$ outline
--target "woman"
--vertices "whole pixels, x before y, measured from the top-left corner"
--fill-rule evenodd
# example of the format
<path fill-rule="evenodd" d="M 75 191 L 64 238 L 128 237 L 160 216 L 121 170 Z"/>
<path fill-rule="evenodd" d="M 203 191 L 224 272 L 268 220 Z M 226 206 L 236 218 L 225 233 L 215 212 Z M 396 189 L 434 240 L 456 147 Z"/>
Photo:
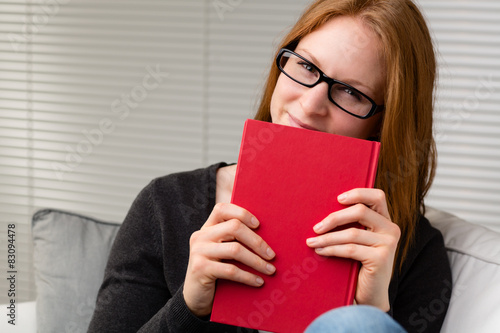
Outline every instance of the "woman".
<path fill-rule="evenodd" d="M 351 258 L 362 262 L 355 298 L 355 303 L 371 306 L 388 313 L 408 331 L 439 332 L 451 294 L 451 275 L 441 235 L 423 216 L 423 199 L 432 182 L 436 157 L 432 131 L 433 92 L 436 69 L 432 44 L 427 27 L 418 9 L 408 0 L 318 0 L 310 6 L 282 42 L 269 75 L 256 119 L 359 138 L 381 141 L 381 152 L 375 189 L 354 189 L 339 196 L 339 202 L 350 207 L 329 215 L 314 227 L 317 236 L 303 241 L 321 255 Z M 264 274 L 271 275 L 276 271 L 271 262 L 276 253 L 253 231 L 260 224 L 251 212 L 229 203 L 236 166 L 220 163 L 207 168 L 163 177 L 155 180 L 139 194 L 120 230 L 112 250 L 89 331 L 129 331 L 160 332 L 237 331 L 237 328 L 208 322 L 217 279 L 228 279 L 259 288 L 264 283 L 262 278 L 228 263 L 224 259 L 234 259 Z M 367 230 L 349 229 L 333 232 L 334 227 L 355 221 L 361 223 Z"/>

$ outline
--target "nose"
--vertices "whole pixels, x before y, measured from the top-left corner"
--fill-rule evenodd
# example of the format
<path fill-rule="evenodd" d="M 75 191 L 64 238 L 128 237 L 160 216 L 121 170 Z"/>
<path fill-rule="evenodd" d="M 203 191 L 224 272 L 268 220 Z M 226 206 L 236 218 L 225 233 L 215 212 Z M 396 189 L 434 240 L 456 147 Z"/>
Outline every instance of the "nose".
<path fill-rule="evenodd" d="M 328 114 L 329 107 L 328 90 L 328 85 L 326 82 L 322 82 L 317 85 L 311 88 L 305 88 L 303 93 L 299 100 L 302 109 L 305 114 L 311 115 L 315 115 L 324 116 Z"/>

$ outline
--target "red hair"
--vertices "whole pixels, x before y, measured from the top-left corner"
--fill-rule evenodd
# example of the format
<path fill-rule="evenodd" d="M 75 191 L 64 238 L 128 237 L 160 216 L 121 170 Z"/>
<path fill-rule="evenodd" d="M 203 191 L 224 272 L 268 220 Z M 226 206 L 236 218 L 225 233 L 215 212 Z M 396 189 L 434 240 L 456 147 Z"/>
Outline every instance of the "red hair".
<path fill-rule="evenodd" d="M 414 3 L 409 0 L 317 0 L 309 6 L 280 44 L 276 53 L 282 48 L 294 50 L 302 38 L 335 17 L 348 16 L 359 18 L 379 36 L 382 47 L 382 53 L 387 67 L 386 92 L 384 98 L 385 110 L 380 132 L 381 149 L 377 177 L 375 186 L 385 192 L 392 221 L 400 227 L 401 235 L 397 256 L 399 269 L 413 241 L 415 227 L 420 213 L 425 213 L 424 197 L 431 185 L 435 173 L 437 154 L 432 132 L 433 96 L 436 72 L 436 64 L 433 46 L 428 28 L 422 14 Z M 271 122 L 270 106 L 271 100 L 280 72 L 276 66 L 272 65 L 255 119 Z"/>

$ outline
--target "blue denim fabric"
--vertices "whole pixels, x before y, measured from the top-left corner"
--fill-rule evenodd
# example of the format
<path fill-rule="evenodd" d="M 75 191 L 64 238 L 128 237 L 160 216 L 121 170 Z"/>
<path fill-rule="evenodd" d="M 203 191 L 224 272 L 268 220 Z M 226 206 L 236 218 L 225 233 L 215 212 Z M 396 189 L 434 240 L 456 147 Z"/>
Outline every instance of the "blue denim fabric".
<path fill-rule="evenodd" d="M 405 333 L 406 331 L 392 318 L 389 315 L 374 307 L 361 305 L 343 307 L 328 311 L 313 321 L 306 330 L 305 333 L 325 333 L 329 332 L 342 333 L 362 333 L 366 332 L 375 333 Z"/>

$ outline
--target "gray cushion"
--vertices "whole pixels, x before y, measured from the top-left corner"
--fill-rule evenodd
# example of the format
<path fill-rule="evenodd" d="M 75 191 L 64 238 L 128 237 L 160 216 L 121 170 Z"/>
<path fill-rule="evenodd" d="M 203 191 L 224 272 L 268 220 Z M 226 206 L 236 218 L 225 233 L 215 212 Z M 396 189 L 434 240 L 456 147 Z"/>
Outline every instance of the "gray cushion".
<path fill-rule="evenodd" d="M 453 291 L 451 297 L 451 302 L 442 328 L 440 333 L 495 332 L 499 332 L 500 322 L 500 309 L 499 305 L 500 293 L 500 240 L 500 234 L 484 227 L 467 222 L 449 213 L 429 208 L 426 215 L 432 225 L 442 232 L 450 261 L 453 279 Z M 437 298 L 433 303 L 438 306 L 441 300 Z M 429 307 L 430 312 L 434 311 L 432 302 Z"/>
<path fill-rule="evenodd" d="M 101 284 L 108 255 L 113 241 L 121 224 L 105 222 L 76 214 L 57 210 L 46 209 L 37 212 L 32 218 L 32 229 L 34 248 L 35 281 L 37 290 L 37 325 L 39 333 L 48 332 L 86 332 L 89 323 L 95 306 L 96 295 Z"/>

